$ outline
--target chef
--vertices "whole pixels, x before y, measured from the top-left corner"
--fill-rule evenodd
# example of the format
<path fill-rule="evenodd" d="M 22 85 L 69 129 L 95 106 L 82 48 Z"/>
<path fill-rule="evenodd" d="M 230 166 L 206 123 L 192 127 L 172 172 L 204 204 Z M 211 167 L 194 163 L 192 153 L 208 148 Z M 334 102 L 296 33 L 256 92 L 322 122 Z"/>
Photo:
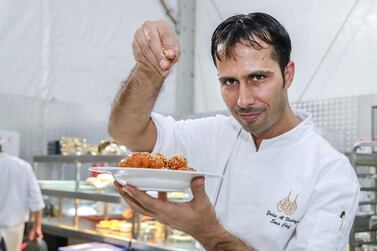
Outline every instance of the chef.
<path fill-rule="evenodd" d="M 33 240 L 37 238 L 41 239 L 43 236 L 41 226 L 42 210 L 44 207 L 44 203 L 42 197 L 41 192 L 31 166 L 26 162 L 18 158 L 2 152 L 2 140 L 0 139 L 0 218 L 0 243 L 3 242 L 7 251 L 16 251 L 20 250 L 24 232 L 24 225 L 29 219 L 30 210 L 32 211 L 33 219 L 33 225 L 29 234 L 29 239 Z"/>
<path fill-rule="evenodd" d="M 358 204 L 359 184 L 354 171 L 347 158 L 338 152 L 317 133 L 310 114 L 304 111 L 291 109 L 287 92 L 293 81 L 296 64 L 290 59 L 291 43 L 287 31 L 277 20 L 265 13 L 251 13 L 246 15 L 235 15 L 222 22 L 213 33 L 211 47 L 213 61 L 217 69 L 222 97 L 232 116 L 217 116 L 193 120 L 179 121 L 152 112 L 152 108 L 166 77 L 180 57 L 179 48 L 173 31 L 165 21 L 145 22 L 135 33 L 133 48 L 136 64 L 131 74 L 120 90 L 115 100 L 109 122 L 109 132 L 117 142 L 126 145 L 135 151 L 162 152 L 168 156 L 177 153 L 187 156 L 190 165 L 201 171 L 224 174 L 222 182 L 207 180 L 205 189 L 204 178 L 194 179 L 191 183 L 193 198 L 191 202 L 179 204 L 153 198 L 131 185 L 116 184 L 118 191 L 132 208 L 193 236 L 208 250 L 265 250 L 269 251 L 284 250 L 326 250 L 330 251 L 345 250 L 348 238 Z"/>

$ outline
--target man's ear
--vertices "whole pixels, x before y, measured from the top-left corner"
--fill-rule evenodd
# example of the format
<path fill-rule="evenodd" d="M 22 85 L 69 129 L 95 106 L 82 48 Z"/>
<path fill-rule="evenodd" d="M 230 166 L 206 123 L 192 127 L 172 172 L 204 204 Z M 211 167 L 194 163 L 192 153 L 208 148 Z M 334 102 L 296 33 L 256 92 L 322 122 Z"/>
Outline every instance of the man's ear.
<path fill-rule="evenodd" d="M 293 61 L 291 60 L 290 60 L 285 68 L 284 75 L 285 83 L 284 88 L 288 89 L 291 85 L 293 81 L 294 77 L 295 69 L 295 65 Z"/>

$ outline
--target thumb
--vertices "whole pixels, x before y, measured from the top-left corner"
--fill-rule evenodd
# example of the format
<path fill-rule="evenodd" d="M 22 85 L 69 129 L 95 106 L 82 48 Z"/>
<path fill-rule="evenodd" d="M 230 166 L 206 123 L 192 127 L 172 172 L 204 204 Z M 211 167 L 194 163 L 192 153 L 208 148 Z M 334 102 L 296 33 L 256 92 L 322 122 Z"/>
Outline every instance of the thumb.
<path fill-rule="evenodd" d="M 157 198 L 163 201 L 167 201 L 167 193 L 165 192 L 158 192 L 158 197 Z"/>
<path fill-rule="evenodd" d="M 194 201 L 199 200 L 207 200 L 207 196 L 205 190 L 204 181 L 205 183 L 205 178 L 203 177 L 195 177 L 191 182 L 191 190 L 193 195 L 193 199 Z"/>

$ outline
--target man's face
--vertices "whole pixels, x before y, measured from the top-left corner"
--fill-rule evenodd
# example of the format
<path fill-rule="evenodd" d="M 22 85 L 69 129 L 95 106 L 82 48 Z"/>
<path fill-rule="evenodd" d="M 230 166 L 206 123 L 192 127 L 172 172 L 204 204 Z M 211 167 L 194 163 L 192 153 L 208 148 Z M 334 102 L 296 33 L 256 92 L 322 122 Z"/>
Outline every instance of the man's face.
<path fill-rule="evenodd" d="M 220 48 L 219 53 L 221 61 L 217 60 L 217 66 L 223 100 L 232 114 L 245 130 L 256 136 L 264 135 L 278 123 L 284 110 L 287 106 L 286 89 L 292 82 L 284 83 L 283 77 L 278 62 L 271 57 L 271 47 L 258 40 L 265 49 L 257 50 L 250 46 L 240 43 L 236 44 L 234 57 L 226 59 Z"/>

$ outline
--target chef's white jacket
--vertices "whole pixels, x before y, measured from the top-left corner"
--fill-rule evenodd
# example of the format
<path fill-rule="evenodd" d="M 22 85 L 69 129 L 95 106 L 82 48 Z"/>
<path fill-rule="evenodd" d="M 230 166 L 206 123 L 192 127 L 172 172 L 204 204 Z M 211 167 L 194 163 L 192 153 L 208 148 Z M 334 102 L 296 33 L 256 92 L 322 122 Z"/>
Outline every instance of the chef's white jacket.
<path fill-rule="evenodd" d="M 177 153 L 187 156 L 190 166 L 200 171 L 224 174 L 223 182 L 213 179 L 206 179 L 206 190 L 215 206 L 218 218 L 225 228 L 256 249 L 264 251 L 293 250 L 333 251 L 346 250 L 348 238 L 359 200 L 359 184 L 354 170 L 346 157 L 338 152 L 318 134 L 311 120 L 311 115 L 303 111 L 294 111 L 301 118 L 301 122 L 291 130 L 274 138 L 263 140 L 257 152 L 252 135 L 244 130 L 234 118 L 220 115 L 213 117 L 192 120 L 176 121 L 171 117 L 166 117 L 152 112 L 152 118 L 157 128 L 158 136 L 153 152 L 160 151 L 168 156 Z"/>
<path fill-rule="evenodd" d="M 0 153 L 0 229 L 5 228 L 12 227 L 23 224 L 29 220 L 30 210 L 34 212 L 44 208 L 44 203 L 42 197 L 41 192 L 31 166 L 26 162 L 18 158 L 9 155 L 5 153 Z"/>

